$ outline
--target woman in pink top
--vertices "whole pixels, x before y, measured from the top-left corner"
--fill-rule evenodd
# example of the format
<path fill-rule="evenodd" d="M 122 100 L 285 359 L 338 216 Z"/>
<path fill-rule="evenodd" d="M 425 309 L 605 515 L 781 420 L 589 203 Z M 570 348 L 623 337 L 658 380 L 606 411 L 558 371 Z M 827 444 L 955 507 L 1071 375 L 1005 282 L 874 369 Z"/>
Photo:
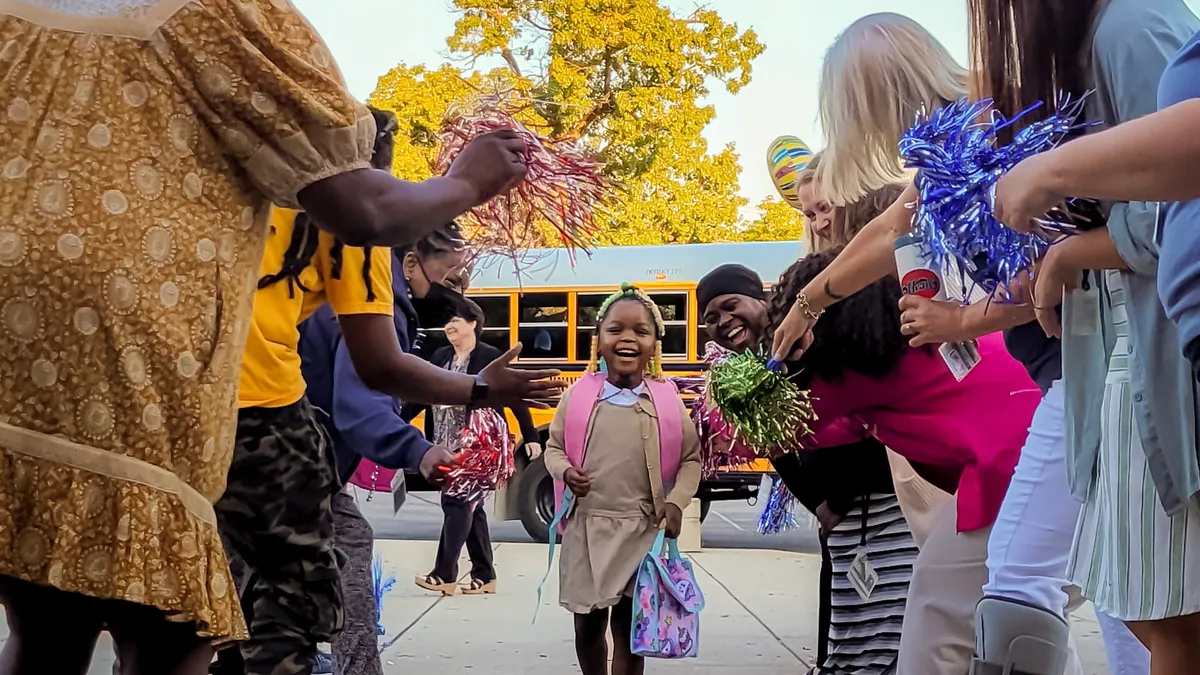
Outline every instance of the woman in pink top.
<path fill-rule="evenodd" d="M 811 345 L 796 362 L 787 364 L 800 386 L 810 389 L 817 418 L 811 435 L 800 440 L 806 448 L 840 445 L 869 434 L 906 459 L 929 481 L 957 494 L 940 512 L 914 566 L 900 647 L 900 663 L 905 663 L 905 650 L 954 651 L 958 645 L 929 643 L 930 630 L 944 613 L 939 600 L 945 595 L 972 597 L 968 616 L 989 577 L 986 565 L 988 535 L 1010 480 L 1041 393 L 1024 368 L 1007 353 L 1000 334 L 979 339 L 980 363 L 959 383 L 933 347 L 911 348 L 899 330 L 899 284 L 889 275 L 829 308 L 812 330 Z M 784 319 L 797 293 L 835 258 L 840 248 L 809 255 L 783 273 L 769 308 L 770 332 Z M 926 629 L 909 631 L 910 622 Z"/>

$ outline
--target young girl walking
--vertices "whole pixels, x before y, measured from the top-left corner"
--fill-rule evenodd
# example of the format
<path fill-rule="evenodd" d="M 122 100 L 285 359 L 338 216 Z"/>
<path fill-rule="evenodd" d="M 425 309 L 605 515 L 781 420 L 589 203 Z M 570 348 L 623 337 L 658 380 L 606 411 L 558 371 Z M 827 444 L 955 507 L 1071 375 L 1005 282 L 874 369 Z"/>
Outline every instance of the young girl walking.
<path fill-rule="evenodd" d="M 633 581 L 637 568 L 663 526 L 668 537 L 678 538 L 684 510 L 696 493 L 701 475 L 700 440 L 675 387 L 661 377 L 661 341 L 665 327 L 658 308 L 641 289 L 626 284 L 601 305 L 588 372 L 562 396 L 552 423 L 544 460 L 561 496 L 568 487 L 577 501 L 564 522 L 560 568 L 560 604 L 574 614 L 576 654 L 583 675 L 607 675 L 608 656 L 606 633 L 611 627 L 613 649 L 612 675 L 640 675 L 644 670 L 644 658 L 632 654 L 630 644 Z"/>

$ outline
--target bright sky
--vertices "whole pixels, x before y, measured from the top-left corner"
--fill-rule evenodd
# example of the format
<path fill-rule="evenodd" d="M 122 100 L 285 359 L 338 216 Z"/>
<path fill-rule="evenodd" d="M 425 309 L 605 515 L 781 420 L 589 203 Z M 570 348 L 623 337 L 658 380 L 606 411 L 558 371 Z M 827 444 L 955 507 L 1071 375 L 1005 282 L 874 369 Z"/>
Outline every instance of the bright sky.
<path fill-rule="evenodd" d="M 836 35 L 857 18 L 874 12 L 891 11 L 905 14 L 924 24 L 963 63 L 967 49 L 965 0 L 706 0 L 704 4 L 741 28 L 753 28 L 768 49 L 754 62 L 752 83 L 733 97 L 717 84 L 709 100 L 718 114 L 705 133 L 713 149 L 735 142 L 743 169 L 740 181 L 743 195 L 753 204 L 775 191 L 765 168 L 765 153 L 770 142 L 782 134 L 796 135 L 816 149 L 822 144 L 816 101 L 818 76 L 824 51 Z M 364 99 L 374 88 L 377 78 L 398 63 L 437 65 L 450 59 L 444 40 L 452 32 L 455 19 L 448 0 L 292 0 L 326 38 L 355 95 Z M 665 0 L 670 5 L 684 11 L 697 4 L 688 0 Z M 1194 10 L 1200 8 L 1200 0 L 1187 0 Z"/>

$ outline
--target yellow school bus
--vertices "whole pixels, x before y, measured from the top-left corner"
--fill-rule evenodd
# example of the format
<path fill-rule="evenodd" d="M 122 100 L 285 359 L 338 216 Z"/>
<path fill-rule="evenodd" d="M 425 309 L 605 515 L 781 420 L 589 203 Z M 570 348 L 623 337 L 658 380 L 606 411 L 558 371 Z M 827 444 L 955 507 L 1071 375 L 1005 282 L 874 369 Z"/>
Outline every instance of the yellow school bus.
<path fill-rule="evenodd" d="M 666 328 L 663 344 L 664 368 L 669 375 L 695 375 L 703 371 L 703 351 L 708 340 L 694 291 L 700 278 L 722 263 L 741 263 L 757 271 L 768 286 L 804 252 L 799 242 L 776 242 L 597 248 L 588 256 L 559 249 L 529 250 L 519 262 L 502 256 L 485 257 L 476 263 L 467 293 L 486 315 L 481 339 L 505 351 L 520 341 L 524 347 L 517 364 L 533 368 L 557 368 L 570 380 L 582 375 L 589 360 L 598 306 L 624 282 L 634 283 L 646 291 L 661 309 Z M 497 503 L 497 516 L 503 520 L 521 520 L 529 535 L 544 543 L 554 511 L 552 484 L 541 458 L 529 463 L 525 452 L 517 452 L 518 473 Z M 763 460 L 704 482 L 699 493 L 704 514 L 712 501 L 749 499 L 756 497 L 763 473 L 771 471 L 769 463 Z M 540 430 L 543 447 L 556 400 L 549 400 L 550 409 L 532 411 L 534 425 Z M 519 427 L 509 413 L 509 428 L 519 437 Z"/>

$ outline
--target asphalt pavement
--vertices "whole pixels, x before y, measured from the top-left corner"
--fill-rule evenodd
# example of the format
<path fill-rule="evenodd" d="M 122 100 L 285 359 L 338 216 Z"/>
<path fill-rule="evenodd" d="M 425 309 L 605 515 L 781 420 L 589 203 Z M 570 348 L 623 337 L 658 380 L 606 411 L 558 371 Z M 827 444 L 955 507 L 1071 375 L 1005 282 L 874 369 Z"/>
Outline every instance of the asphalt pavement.
<path fill-rule="evenodd" d="M 765 549 L 814 554 L 820 554 L 816 523 L 801 507 L 797 514 L 798 528 L 781 534 L 765 536 L 756 531 L 762 505 L 743 501 L 714 502 L 702 528 L 702 543 L 705 548 L 736 549 Z M 391 495 L 382 493 L 360 498 L 359 504 L 374 530 L 378 540 L 436 541 L 440 536 L 442 516 L 436 492 L 411 492 L 399 513 L 393 515 Z M 519 521 L 500 522 L 490 519 L 490 532 L 493 543 L 529 543 L 533 541 Z M 488 515 L 494 512 L 489 503 Z"/>

